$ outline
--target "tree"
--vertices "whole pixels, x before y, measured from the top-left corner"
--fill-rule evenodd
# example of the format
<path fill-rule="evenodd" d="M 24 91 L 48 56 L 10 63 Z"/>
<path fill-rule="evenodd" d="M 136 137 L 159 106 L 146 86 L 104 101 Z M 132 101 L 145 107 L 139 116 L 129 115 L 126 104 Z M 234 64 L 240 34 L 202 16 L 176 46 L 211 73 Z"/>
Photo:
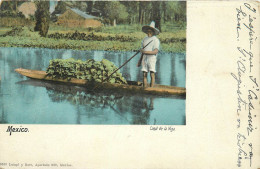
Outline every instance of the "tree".
<path fill-rule="evenodd" d="M 61 1 L 58 1 L 57 7 L 56 5 L 54 12 L 52 13 L 54 14 L 63 14 L 66 10 L 66 6 L 65 2 Z"/>
<path fill-rule="evenodd" d="M 56 22 L 58 18 L 56 14 L 63 14 L 66 10 L 66 3 L 63 1 L 58 1 L 58 2 L 54 10 L 51 15 L 51 20 L 54 22 Z"/>
<path fill-rule="evenodd" d="M 167 18 L 166 17 L 167 6 L 167 2 L 163 1 L 162 3 L 162 7 L 161 5 L 162 11 L 163 20 L 165 23 Z"/>
<path fill-rule="evenodd" d="M 26 1 L 2 1 L 4 2 L 0 3 L 0 7 L 1 11 L 9 11 L 13 12 L 18 13 L 18 6 L 25 2 Z"/>
<path fill-rule="evenodd" d="M 90 3 L 94 2 L 93 7 L 98 10 L 102 12 L 103 20 L 106 23 L 112 24 L 120 23 L 124 23 L 133 24 L 138 23 L 142 25 L 147 24 L 154 20 L 157 28 L 161 31 L 161 23 L 176 21 L 176 22 L 181 21 L 186 21 L 186 2 L 177 1 L 134 1 L 136 2 L 130 1 L 95 1 Z M 91 11 L 90 8 L 93 9 L 91 5 L 87 5 L 89 9 L 86 11 Z M 86 2 L 89 3 L 91 2 Z"/>
<path fill-rule="evenodd" d="M 184 1 L 182 2 L 178 2 L 180 7 L 180 14 L 179 12 L 180 16 L 180 20 L 187 22 L 186 21 L 186 2 Z"/>
<path fill-rule="evenodd" d="M 93 5 L 93 1 L 88 1 L 86 2 L 87 6 L 86 11 L 89 15 L 90 14 L 92 13 Z"/>
<path fill-rule="evenodd" d="M 15 2 L 9 1 L 4 1 L 2 2 L 0 7 L 1 11 L 3 10 L 14 11 L 15 6 L 14 3 Z"/>
<path fill-rule="evenodd" d="M 72 4 L 72 6 L 82 11 L 83 11 L 87 10 L 85 8 L 85 3 L 82 2 L 84 1 L 72 1 L 73 6 Z"/>
<path fill-rule="evenodd" d="M 128 23 L 129 24 L 131 24 L 138 23 L 138 19 L 139 15 L 138 14 L 139 2 L 133 1 L 121 1 L 121 5 L 122 3 L 126 8 L 128 15 L 128 19 L 127 17 Z"/>
<path fill-rule="evenodd" d="M 139 2 L 139 23 L 142 24 L 142 4 L 141 3 L 143 2 Z"/>
<path fill-rule="evenodd" d="M 25 2 L 23 1 L 3 1 L 0 5 L 0 17 L 19 17 L 23 18 L 25 17 L 22 13 L 18 11 L 18 6 L 22 4 L 23 3 Z"/>
<path fill-rule="evenodd" d="M 157 1 L 153 1 L 152 4 L 152 11 L 153 11 L 151 16 L 151 20 L 155 21 L 155 27 L 159 29 L 161 33 L 161 11 L 160 13 L 161 9 L 161 2 Z"/>
<path fill-rule="evenodd" d="M 140 1 L 139 4 L 139 23 L 142 24 L 148 24 L 146 23 L 150 22 L 151 16 L 153 11 L 152 10 L 151 2 L 147 1 Z"/>
<path fill-rule="evenodd" d="M 105 1 L 95 1 L 94 4 L 94 8 L 98 9 L 98 10 L 102 11 L 102 14 L 106 13 L 103 11 L 106 5 L 107 4 L 111 2 Z"/>
<path fill-rule="evenodd" d="M 124 20 L 127 19 L 128 15 L 128 13 L 126 11 L 126 7 L 124 5 L 117 1 L 110 1 L 110 2 L 106 4 L 104 9 L 105 13 L 105 18 L 106 16 L 109 20 L 111 25 L 116 26 L 116 23 Z"/>
<path fill-rule="evenodd" d="M 41 1 L 36 3 L 37 9 L 35 13 L 36 23 L 34 30 L 37 31 L 39 31 L 39 34 L 44 37 L 46 37 L 48 32 L 50 19 L 50 15 L 49 8 L 50 8 L 49 1 Z"/>
<path fill-rule="evenodd" d="M 177 22 L 180 21 L 186 21 L 186 2 L 168 2 L 167 6 L 166 7 L 166 17 L 168 21 L 171 20 L 173 20 Z"/>

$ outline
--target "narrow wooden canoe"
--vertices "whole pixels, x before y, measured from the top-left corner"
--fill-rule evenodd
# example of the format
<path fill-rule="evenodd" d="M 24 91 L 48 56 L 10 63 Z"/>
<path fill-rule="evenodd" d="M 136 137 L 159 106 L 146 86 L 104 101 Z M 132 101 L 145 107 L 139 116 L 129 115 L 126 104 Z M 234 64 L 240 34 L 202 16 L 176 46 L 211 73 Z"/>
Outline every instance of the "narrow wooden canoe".
<path fill-rule="evenodd" d="M 186 93 L 186 89 L 181 87 L 168 86 L 164 85 L 157 84 L 153 87 L 151 87 L 143 88 L 141 82 L 135 82 L 129 81 L 127 85 L 123 84 L 100 83 L 98 83 L 94 85 L 95 87 L 93 88 L 104 89 L 120 91 L 122 90 L 126 91 L 142 93 L 150 94 L 165 95 L 185 95 Z M 24 76 L 34 79 L 51 81 L 55 82 L 59 82 L 73 85 L 84 86 L 93 86 L 93 84 L 88 83 L 88 81 L 81 79 L 71 78 L 70 80 L 58 78 L 51 78 L 53 77 L 46 75 L 48 74 L 44 71 L 34 70 L 19 68 L 14 70 L 16 71 L 16 72 Z"/>

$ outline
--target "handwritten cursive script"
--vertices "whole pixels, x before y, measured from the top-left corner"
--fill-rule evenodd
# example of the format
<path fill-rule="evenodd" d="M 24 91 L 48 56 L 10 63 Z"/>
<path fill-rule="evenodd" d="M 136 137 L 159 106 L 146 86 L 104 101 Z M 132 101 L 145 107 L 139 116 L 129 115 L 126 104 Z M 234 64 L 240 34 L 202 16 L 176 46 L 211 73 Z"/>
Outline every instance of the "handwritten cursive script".
<path fill-rule="evenodd" d="M 231 75 L 235 81 L 236 85 L 236 115 L 237 113 L 236 126 L 238 131 L 236 142 L 238 152 L 237 157 L 237 166 L 239 167 L 246 166 L 247 164 L 251 167 L 253 163 L 253 153 L 254 155 L 253 141 L 251 137 L 257 129 L 257 127 L 254 121 L 257 116 L 255 106 L 259 101 L 259 90 L 258 79 L 254 76 L 258 71 L 254 65 L 254 63 L 258 63 L 254 56 L 258 54 L 256 52 L 257 44 L 257 30 L 255 30 L 255 26 L 257 19 L 257 11 L 252 4 L 248 3 L 243 3 L 242 5 L 236 8 L 236 19 L 237 17 L 236 32 L 237 46 L 236 51 L 238 51 L 235 61 L 236 67 L 235 73 L 231 72 Z"/>

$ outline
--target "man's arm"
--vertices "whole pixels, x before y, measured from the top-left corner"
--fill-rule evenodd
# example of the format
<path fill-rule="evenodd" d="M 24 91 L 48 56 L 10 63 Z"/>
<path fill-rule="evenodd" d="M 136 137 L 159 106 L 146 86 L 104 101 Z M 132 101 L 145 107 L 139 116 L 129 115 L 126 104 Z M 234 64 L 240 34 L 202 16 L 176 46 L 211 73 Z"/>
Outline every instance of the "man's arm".
<path fill-rule="evenodd" d="M 142 54 L 151 55 L 156 55 L 158 53 L 158 49 L 157 48 L 152 51 L 145 51 L 142 49 L 140 50 Z"/>

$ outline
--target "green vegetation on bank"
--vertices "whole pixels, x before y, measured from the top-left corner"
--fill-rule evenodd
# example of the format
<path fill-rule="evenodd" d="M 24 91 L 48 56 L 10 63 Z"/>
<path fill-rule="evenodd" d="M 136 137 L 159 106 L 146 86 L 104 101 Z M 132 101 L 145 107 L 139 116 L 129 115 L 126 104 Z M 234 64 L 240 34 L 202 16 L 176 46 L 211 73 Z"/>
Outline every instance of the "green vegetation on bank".
<path fill-rule="evenodd" d="M 37 38 L 33 39 L 29 37 L 17 37 L 8 36 L 4 37 L 0 37 L 0 46 L 3 47 L 25 47 L 40 48 L 61 49 L 85 50 L 94 50 L 115 51 L 134 51 L 140 49 L 140 43 L 130 42 L 107 41 L 90 41 L 72 40 L 68 40 L 64 39 L 58 40 L 47 38 Z M 166 52 L 171 52 L 184 53 L 185 51 L 186 45 L 185 43 L 177 42 L 178 43 L 162 44 L 161 45 L 161 50 L 159 51 Z"/>
<path fill-rule="evenodd" d="M 126 33 L 122 30 L 120 34 L 112 33 L 105 33 L 92 31 L 78 32 L 74 32 L 68 33 L 71 31 L 59 33 L 63 31 L 54 31 L 58 33 L 53 33 L 49 34 L 49 37 L 55 34 L 58 36 L 65 36 L 60 38 L 50 38 L 40 37 L 37 32 L 32 32 L 28 27 L 21 28 L 14 28 L 10 31 L 6 31 L 5 33 L 2 33 L 2 37 L 0 39 L 0 47 L 37 47 L 41 48 L 62 49 L 87 50 L 94 50 L 117 51 L 130 51 L 139 50 L 141 41 L 146 35 L 142 32 Z M 165 32 L 161 33 L 158 37 L 161 42 L 161 51 L 166 52 L 176 52 L 181 53 L 185 52 L 186 48 L 186 30 L 185 29 L 181 30 L 176 30 L 173 32 Z M 80 40 L 81 37 L 90 37 L 84 40 L 84 38 Z M 124 30 L 129 31 L 129 29 L 127 29 Z M 5 30 L 10 30 L 9 28 Z M 74 41 L 72 37 L 74 37 Z"/>
<path fill-rule="evenodd" d="M 7 32 L 13 29 L 9 27 L 0 27 L 0 36 L 6 34 L 6 32 Z"/>
<path fill-rule="evenodd" d="M 107 25 L 100 27 L 94 27 L 96 28 L 90 27 L 86 28 L 78 27 L 68 27 L 60 26 L 54 23 L 50 23 L 50 27 L 48 32 L 49 34 L 57 32 L 63 33 L 79 31 L 80 32 L 88 32 L 92 31 L 96 32 L 113 34 L 124 33 L 124 34 L 131 33 L 141 32 L 143 24 L 133 24 L 129 25 L 125 24 L 114 26 L 107 26 Z M 166 32 L 171 33 L 175 33 L 181 30 L 185 30 L 186 28 L 186 22 L 180 21 L 178 22 L 167 22 L 163 24 L 162 25 L 162 32 L 164 33 Z"/>

